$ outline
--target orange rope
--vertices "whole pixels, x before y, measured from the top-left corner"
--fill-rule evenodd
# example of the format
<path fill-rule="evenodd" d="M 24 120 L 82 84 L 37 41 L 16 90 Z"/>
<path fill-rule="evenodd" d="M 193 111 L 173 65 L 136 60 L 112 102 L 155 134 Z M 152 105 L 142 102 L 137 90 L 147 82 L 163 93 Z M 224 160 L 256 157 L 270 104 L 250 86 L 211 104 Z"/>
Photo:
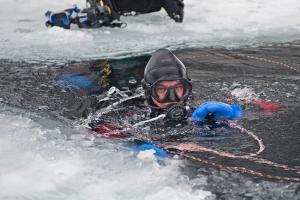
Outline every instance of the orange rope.
<path fill-rule="evenodd" d="M 292 66 L 282 62 L 278 61 L 276 61 L 264 58 L 253 56 L 248 55 L 240 53 L 236 53 L 238 54 L 234 54 L 233 56 L 241 57 L 257 60 L 268 63 L 270 63 L 278 65 L 285 67 L 289 69 L 297 72 L 300 73 L 300 70 L 299 70 Z"/>
<path fill-rule="evenodd" d="M 225 166 L 221 164 L 219 164 L 206 160 L 201 159 L 187 154 L 183 151 L 182 152 L 178 152 L 170 150 L 166 150 L 170 153 L 173 154 L 178 154 L 182 156 L 183 157 L 188 158 L 192 160 L 200 162 L 214 167 L 225 170 L 238 172 L 241 173 L 251 174 L 256 176 L 270 179 L 295 182 L 300 182 L 300 178 L 294 177 L 276 176 L 266 174 L 249 169 L 242 167 L 235 167 Z"/>

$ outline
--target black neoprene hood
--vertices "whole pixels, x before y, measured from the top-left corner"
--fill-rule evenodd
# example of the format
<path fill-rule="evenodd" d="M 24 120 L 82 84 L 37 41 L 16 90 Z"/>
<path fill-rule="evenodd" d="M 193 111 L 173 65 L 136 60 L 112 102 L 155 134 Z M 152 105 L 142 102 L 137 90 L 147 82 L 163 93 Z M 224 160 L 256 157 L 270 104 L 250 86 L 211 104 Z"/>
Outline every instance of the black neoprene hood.
<path fill-rule="evenodd" d="M 166 49 L 160 49 L 153 54 L 148 62 L 144 71 L 144 79 L 145 83 L 152 85 L 154 83 L 159 80 L 168 80 L 185 79 L 189 80 L 188 76 L 187 75 L 186 69 L 184 65 L 173 53 Z"/>
<path fill-rule="evenodd" d="M 184 96 L 179 100 L 183 103 L 187 103 L 186 102 L 190 94 L 191 94 L 192 86 L 189 79 L 184 65 L 173 53 L 166 49 L 161 49 L 153 53 L 145 68 L 144 73 L 144 78 L 142 82 L 143 88 L 145 92 L 145 96 L 147 104 L 153 108 L 156 107 L 151 97 L 156 98 L 153 94 L 152 86 L 153 86 L 159 81 L 185 80 L 186 86 L 186 91 Z"/>

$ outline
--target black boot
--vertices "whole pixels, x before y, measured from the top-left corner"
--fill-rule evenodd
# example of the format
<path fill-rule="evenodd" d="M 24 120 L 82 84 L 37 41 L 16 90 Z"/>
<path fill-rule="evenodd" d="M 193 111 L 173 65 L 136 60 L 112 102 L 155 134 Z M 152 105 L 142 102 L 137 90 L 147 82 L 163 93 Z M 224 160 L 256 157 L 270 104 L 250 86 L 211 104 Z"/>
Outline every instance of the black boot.
<path fill-rule="evenodd" d="M 174 19 L 175 22 L 179 22 L 179 23 L 183 21 L 184 13 L 184 5 L 183 0 L 163 0 L 163 7 L 171 18 Z"/>

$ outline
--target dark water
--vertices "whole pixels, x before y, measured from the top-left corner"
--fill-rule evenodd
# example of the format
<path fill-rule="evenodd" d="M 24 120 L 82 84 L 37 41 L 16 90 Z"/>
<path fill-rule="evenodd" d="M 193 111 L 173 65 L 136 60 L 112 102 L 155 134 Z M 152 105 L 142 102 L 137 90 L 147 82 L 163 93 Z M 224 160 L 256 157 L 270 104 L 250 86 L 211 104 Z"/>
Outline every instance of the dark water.
<path fill-rule="evenodd" d="M 300 123 L 300 104 L 299 79 L 300 49 L 296 47 L 291 47 L 280 46 L 264 47 L 250 49 L 234 50 L 222 50 L 208 49 L 183 53 L 183 57 L 186 57 L 186 63 L 189 68 L 190 73 L 194 82 L 194 87 L 200 99 L 210 100 L 215 99 L 227 101 L 231 97 L 230 92 L 236 88 L 248 87 L 252 88 L 257 98 L 278 103 L 281 107 L 276 112 L 270 113 L 265 112 L 257 106 L 248 103 L 244 100 L 245 117 L 240 123 L 246 128 L 252 131 L 261 138 L 266 146 L 265 150 L 260 157 L 279 163 L 285 164 L 299 169 L 300 161 L 299 143 L 300 141 L 299 133 Z M 251 185 L 247 178 L 233 175 L 233 176 L 217 171 L 216 176 L 209 175 L 208 182 L 212 184 L 209 186 L 210 190 L 215 190 L 220 199 L 299 199 L 299 184 L 270 184 L 260 179 L 254 178 L 256 184 Z M 237 161 L 242 166 L 262 171 L 269 174 L 286 175 L 282 170 L 277 170 L 271 167 L 267 169 L 263 166 L 254 163 L 242 161 Z M 294 173 L 290 173 L 291 176 L 299 177 L 299 174 Z M 224 160 L 223 163 L 232 164 L 232 161 L 228 161 Z M 291 69 L 283 64 L 287 64 L 296 69 Z M 252 58 L 244 56 L 246 55 L 252 56 Z M 239 56 L 236 54 L 245 54 Z M 242 104 L 243 100 L 238 102 Z"/>
<path fill-rule="evenodd" d="M 215 100 L 240 103 L 245 111 L 245 118 L 238 123 L 255 134 L 262 140 L 266 147 L 259 157 L 276 163 L 285 164 L 290 168 L 300 169 L 300 138 L 299 134 L 300 122 L 300 48 L 297 43 L 235 50 L 217 49 L 194 49 L 177 51 L 176 54 L 186 65 L 193 83 L 194 98 L 198 103 L 209 100 Z M 107 61 L 103 60 L 70 63 L 66 64 L 13 62 L 8 60 L 1 60 L 0 77 L 0 95 L 2 103 L 34 112 L 40 115 L 52 116 L 67 121 L 75 121 L 86 116 L 94 109 L 96 98 L 91 94 L 100 94 L 106 89 L 96 84 L 88 89 L 75 90 L 67 87 L 61 87 L 58 80 L 65 74 L 76 73 L 83 74 L 98 83 L 102 81 L 111 86 L 126 87 L 131 79 L 140 80 L 143 69 L 149 57 L 145 56 L 118 60 L 108 60 L 111 71 L 108 79 L 102 80 L 103 74 L 109 74 L 104 71 Z M 252 175 L 246 172 L 242 173 L 219 169 L 223 167 L 213 167 L 198 160 L 186 159 L 185 165 L 182 169 L 182 173 L 186 174 L 191 181 L 202 183 L 203 174 L 207 182 L 205 189 L 213 192 L 218 199 L 300 199 L 300 187 L 299 183 L 287 180 L 281 181 L 269 177 Z M 242 167 L 273 176 L 300 178 L 300 174 L 293 171 L 286 171 L 272 166 L 241 159 L 231 159 L 208 153 L 192 153 L 195 157 L 225 166 Z M 220 139 L 204 139 L 203 144 L 207 146 L 225 150 L 254 152 L 259 148 L 249 139 L 238 136 L 240 144 Z M 257 104 L 253 103 L 252 99 L 275 103 L 281 107 L 277 110 L 267 111 Z"/>
<path fill-rule="evenodd" d="M 300 69 L 299 65 L 300 61 L 300 53 L 299 49 L 292 50 L 288 48 L 263 48 L 259 49 L 251 49 L 236 51 L 220 51 L 204 50 L 202 56 L 197 57 L 198 63 L 198 71 L 194 68 L 190 68 L 192 78 L 199 98 L 207 100 L 217 99 L 226 101 L 230 95 L 229 93 L 236 88 L 251 87 L 259 99 L 278 103 L 281 107 L 278 111 L 269 114 L 264 112 L 256 106 L 245 102 L 244 107 L 246 111 L 246 116 L 242 123 L 246 128 L 251 130 L 261 137 L 268 147 L 264 152 L 264 156 L 269 159 L 294 166 L 299 166 L 300 153 L 298 145 L 300 141 L 299 133 L 300 117 L 300 94 L 299 90 L 300 82 Z M 245 58 L 236 56 L 237 53 L 268 59 L 266 61 L 262 60 L 255 60 L 251 58 Z M 296 69 L 294 71 L 280 64 L 269 63 L 271 61 L 278 61 L 283 63 L 287 63 Z"/>

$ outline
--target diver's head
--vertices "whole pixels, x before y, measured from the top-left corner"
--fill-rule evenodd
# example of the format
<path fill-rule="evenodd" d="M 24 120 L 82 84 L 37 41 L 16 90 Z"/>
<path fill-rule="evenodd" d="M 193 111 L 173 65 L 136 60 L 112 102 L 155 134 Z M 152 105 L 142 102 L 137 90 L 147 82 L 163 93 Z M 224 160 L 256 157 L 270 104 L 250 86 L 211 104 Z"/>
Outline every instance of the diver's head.
<path fill-rule="evenodd" d="M 143 87 L 145 91 L 146 100 L 148 104 L 151 108 L 160 109 L 165 109 L 171 106 L 176 105 L 185 105 L 186 102 L 192 91 L 192 86 L 189 79 L 184 65 L 173 53 L 168 50 L 164 49 L 160 49 L 153 54 L 148 63 L 145 69 L 144 74 Z"/>

